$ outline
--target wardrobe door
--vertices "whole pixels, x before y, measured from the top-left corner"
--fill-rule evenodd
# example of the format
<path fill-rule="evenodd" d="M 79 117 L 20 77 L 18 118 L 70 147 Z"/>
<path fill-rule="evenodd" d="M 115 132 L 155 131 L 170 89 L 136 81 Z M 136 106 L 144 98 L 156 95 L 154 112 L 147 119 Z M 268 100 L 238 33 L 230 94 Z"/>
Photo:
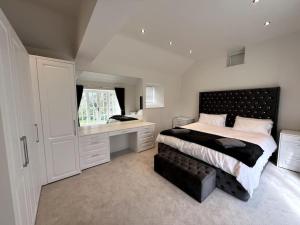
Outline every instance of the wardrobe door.
<path fill-rule="evenodd" d="M 27 139 L 27 144 L 29 163 L 28 162 L 30 180 L 31 182 L 31 193 L 33 216 L 33 220 L 35 220 L 35 216 L 37 212 L 38 203 L 41 187 L 41 179 L 40 156 L 40 152 L 38 148 L 38 144 L 36 140 L 36 130 L 34 118 L 33 101 L 32 87 L 29 63 L 29 56 L 27 52 L 23 51 L 21 55 L 22 65 L 22 70 L 24 74 L 23 87 L 24 87 L 23 108 L 23 112 L 25 119 L 25 132 Z"/>
<path fill-rule="evenodd" d="M 23 55 L 26 51 L 12 30 L 10 30 L 10 41 L 11 51 L 10 55 L 12 77 L 12 84 L 13 96 L 14 98 L 12 102 L 15 106 L 16 135 L 16 141 L 18 144 L 16 151 L 16 156 L 15 167 L 16 177 L 15 177 L 18 212 L 20 216 L 20 224 L 33 224 L 34 218 L 34 195 L 32 190 L 33 182 L 31 178 L 29 164 L 29 151 L 28 144 L 30 137 L 30 127 L 27 114 L 27 106 L 25 105 L 26 89 L 26 73 L 24 73 L 24 59 Z"/>
<path fill-rule="evenodd" d="M 41 113 L 40 96 L 38 83 L 37 66 L 37 57 L 32 55 L 30 55 L 30 64 L 31 80 L 32 84 L 33 100 L 34 117 L 35 139 L 35 143 L 37 146 L 37 150 L 39 154 L 39 165 L 35 166 L 39 168 L 40 174 L 40 181 L 42 185 L 48 184 L 47 183 L 47 178 L 45 160 L 44 142 L 43 137 L 43 133 L 42 120 Z"/>
<path fill-rule="evenodd" d="M 37 58 L 37 64 L 41 106 L 45 147 L 46 163 L 48 182 L 56 181 L 79 173 L 80 171 L 79 167 L 78 144 L 76 127 L 76 115 L 75 88 L 74 65 L 75 64 L 41 58 Z"/>
<path fill-rule="evenodd" d="M 1 109 L 1 114 L 4 119 L 2 120 L 5 134 L 7 138 L 6 142 L 7 148 L 7 157 L 9 172 L 11 179 L 11 188 L 14 210 L 16 224 L 25 225 L 34 225 L 40 188 L 39 168 L 33 166 L 38 164 L 36 148 L 34 140 L 34 131 L 32 103 L 31 83 L 29 71 L 29 55 L 11 26 L 0 9 L 0 57 L 1 87 L 0 91 Z"/>
<path fill-rule="evenodd" d="M 15 224 L 20 224 L 29 225 L 29 213 L 27 201 L 27 196 L 28 190 L 24 176 L 26 170 L 23 166 L 25 159 L 24 153 L 20 144 L 19 131 L 17 128 L 15 101 L 14 95 L 19 91 L 17 89 L 14 93 L 12 83 L 13 81 L 11 59 L 10 55 L 12 54 L 9 31 L 9 24 L 1 10 L 0 11 L 0 88 L 0 97 L 1 107 L 0 107 L 3 125 L 3 129 L 5 132 L 7 149 L 11 149 L 7 153 L 9 176 L 10 174 L 11 182 L 13 204 L 15 219 Z"/>

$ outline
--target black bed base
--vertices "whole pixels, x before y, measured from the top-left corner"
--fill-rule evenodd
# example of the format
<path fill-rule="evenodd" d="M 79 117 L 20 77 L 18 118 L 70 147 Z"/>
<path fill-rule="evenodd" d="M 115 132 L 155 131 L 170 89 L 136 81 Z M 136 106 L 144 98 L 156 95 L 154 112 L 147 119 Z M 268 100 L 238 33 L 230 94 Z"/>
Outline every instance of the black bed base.
<path fill-rule="evenodd" d="M 225 172 L 220 169 L 206 163 L 198 159 L 195 160 L 197 160 L 207 165 L 216 169 L 216 186 L 220 189 L 237 198 L 243 201 L 247 201 L 250 197 L 249 193 L 248 193 L 236 179 L 235 177 Z M 194 158 L 179 151 L 165 144 L 159 142 L 158 147 L 158 152 L 171 151 L 169 150 L 174 151 L 178 153 L 178 154 L 182 154 L 194 159 L 196 158 Z"/>

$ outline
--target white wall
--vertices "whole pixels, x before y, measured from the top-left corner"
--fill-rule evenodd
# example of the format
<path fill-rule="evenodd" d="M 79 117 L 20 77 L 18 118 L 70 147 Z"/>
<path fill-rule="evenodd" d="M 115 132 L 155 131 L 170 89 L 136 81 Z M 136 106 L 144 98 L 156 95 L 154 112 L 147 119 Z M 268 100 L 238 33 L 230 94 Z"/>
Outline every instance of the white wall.
<path fill-rule="evenodd" d="M 192 66 L 182 77 L 181 102 L 180 112 L 185 115 L 198 116 L 198 95 L 199 91 L 207 91 L 232 89 L 251 88 L 280 86 L 281 90 L 279 114 L 279 128 L 284 129 L 293 129 L 300 130 L 300 106 L 299 102 L 300 92 L 300 32 L 291 35 L 271 40 L 270 40 L 255 46 L 246 46 L 246 53 L 245 64 L 232 67 L 226 69 L 226 55 L 224 52 L 224 57 L 220 57 L 200 62 Z"/>

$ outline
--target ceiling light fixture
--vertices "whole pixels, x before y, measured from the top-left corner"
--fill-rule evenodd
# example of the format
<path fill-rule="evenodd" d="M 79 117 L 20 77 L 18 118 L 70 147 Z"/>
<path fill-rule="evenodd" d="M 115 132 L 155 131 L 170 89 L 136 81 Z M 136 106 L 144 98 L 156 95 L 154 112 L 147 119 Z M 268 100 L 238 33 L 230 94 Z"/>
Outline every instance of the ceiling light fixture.
<path fill-rule="evenodd" d="M 145 29 L 143 27 L 141 30 L 142 35 L 143 34 L 145 33 Z"/>
<path fill-rule="evenodd" d="M 191 50 L 190 48 L 189 53 L 192 54 L 192 49 Z"/>
<path fill-rule="evenodd" d="M 268 26 L 272 23 L 270 21 L 266 21 L 264 24 L 264 26 Z"/>
<path fill-rule="evenodd" d="M 171 41 L 169 41 L 169 45 L 172 46 L 173 44 L 173 42 Z"/>

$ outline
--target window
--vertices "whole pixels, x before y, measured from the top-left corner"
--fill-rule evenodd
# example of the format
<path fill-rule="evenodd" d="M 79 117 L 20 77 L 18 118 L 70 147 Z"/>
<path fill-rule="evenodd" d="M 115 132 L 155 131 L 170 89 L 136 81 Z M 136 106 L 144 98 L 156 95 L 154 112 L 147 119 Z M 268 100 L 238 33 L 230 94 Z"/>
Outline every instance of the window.
<path fill-rule="evenodd" d="M 147 86 L 146 89 L 146 105 L 154 105 L 155 103 L 155 87 L 151 86 Z"/>
<path fill-rule="evenodd" d="M 84 89 L 83 92 L 82 98 L 79 109 L 79 117 L 80 125 L 83 126 L 101 124 L 105 124 L 110 117 L 114 115 L 121 115 L 121 110 L 114 90 L 108 90 L 88 89 Z"/>
<path fill-rule="evenodd" d="M 146 98 L 145 102 L 146 104 L 146 108 L 155 108 L 164 107 L 164 93 L 163 88 L 159 85 L 146 85 L 145 91 L 146 93 Z"/>
<path fill-rule="evenodd" d="M 227 67 L 243 64 L 244 64 L 245 58 L 245 47 L 241 48 L 243 49 L 229 51 L 228 53 L 227 60 Z"/>

